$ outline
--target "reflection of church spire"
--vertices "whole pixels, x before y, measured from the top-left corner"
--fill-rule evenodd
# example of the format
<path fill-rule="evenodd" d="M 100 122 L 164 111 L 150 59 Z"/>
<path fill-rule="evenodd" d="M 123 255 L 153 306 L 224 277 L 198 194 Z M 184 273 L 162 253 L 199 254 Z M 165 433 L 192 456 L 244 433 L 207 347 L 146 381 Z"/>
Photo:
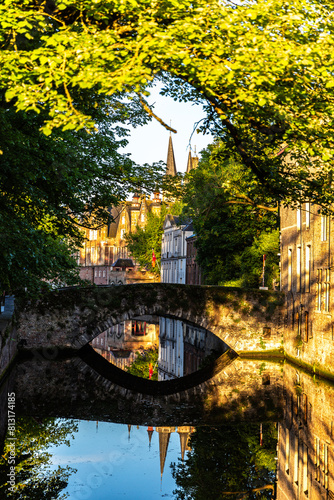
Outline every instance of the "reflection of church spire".
<path fill-rule="evenodd" d="M 191 450 L 188 444 L 188 443 L 190 435 L 194 430 L 194 428 L 189 426 L 179 426 L 177 431 L 179 435 L 180 439 L 181 455 L 182 462 L 184 459 L 185 451 Z"/>
<path fill-rule="evenodd" d="M 169 442 L 171 433 L 176 431 L 174 427 L 157 427 L 156 430 L 159 434 L 159 447 L 160 461 L 160 465 L 161 479 L 162 479 L 167 452 Z"/>
<path fill-rule="evenodd" d="M 167 161 L 166 174 L 168 175 L 175 176 L 177 173 L 175 159 L 172 140 L 171 134 L 169 138 L 168 152 L 167 157 Z"/>
<path fill-rule="evenodd" d="M 150 427 L 150 425 L 147 429 L 147 431 L 149 439 L 149 448 L 151 448 L 151 444 L 152 436 L 154 431 L 153 427 Z"/>

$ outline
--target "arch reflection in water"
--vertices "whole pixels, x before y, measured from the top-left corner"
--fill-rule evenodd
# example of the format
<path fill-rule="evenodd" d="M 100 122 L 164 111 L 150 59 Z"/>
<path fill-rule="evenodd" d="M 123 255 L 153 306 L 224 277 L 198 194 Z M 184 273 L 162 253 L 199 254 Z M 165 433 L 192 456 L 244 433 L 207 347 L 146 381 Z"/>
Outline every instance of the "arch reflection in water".
<path fill-rule="evenodd" d="M 211 332 L 186 321 L 164 316 L 140 316 L 113 326 L 96 337 L 91 343 L 92 347 L 107 360 L 118 367 L 135 375 L 161 381 L 179 378 L 195 372 L 216 359 L 227 350 L 228 346 Z"/>

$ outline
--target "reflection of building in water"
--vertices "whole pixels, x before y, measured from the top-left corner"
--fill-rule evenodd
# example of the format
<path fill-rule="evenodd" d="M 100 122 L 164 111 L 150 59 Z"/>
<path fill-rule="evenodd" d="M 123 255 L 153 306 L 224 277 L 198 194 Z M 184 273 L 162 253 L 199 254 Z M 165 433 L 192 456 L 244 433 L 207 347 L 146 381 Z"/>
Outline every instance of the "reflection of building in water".
<path fill-rule="evenodd" d="M 175 433 L 175 427 L 156 427 L 156 431 L 158 432 L 159 436 L 159 444 L 160 466 L 161 477 L 162 479 L 166 459 L 168 447 L 170 439 L 171 433 Z M 189 445 L 190 435 L 195 431 L 194 427 L 188 426 L 181 426 L 177 428 L 180 439 L 180 445 L 181 457 L 184 461 L 185 452 L 191 449 Z"/>
<path fill-rule="evenodd" d="M 174 427 L 164 426 L 162 427 L 157 427 L 155 429 L 159 436 L 159 448 L 160 466 L 161 478 L 162 478 L 164 470 L 167 453 L 171 434 L 177 430 L 180 438 L 180 447 L 181 459 L 184 460 L 185 452 L 191 450 L 189 443 L 191 434 L 195 431 L 195 428 L 191 426 L 184 426 Z M 147 429 L 149 443 L 149 447 L 151 446 L 152 436 L 154 432 L 154 428 L 150 426 Z M 130 441 L 131 425 L 128 425 L 128 437 Z"/>
<path fill-rule="evenodd" d="M 158 346 L 158 335 L 159 327 L 156 319 L 150 316 L 141 320 L 127 320 L 120 324 L 114 325 L 93 339 L 91 343 L 92 347 L 107 360 L 120 368 L 124 368 L 131 365 L 137 356 L 135 352 L 152 348 Z"/>
<path fill-rule="evenodd" d="M 328 500 L 334 499 L 334 396 L 334 387 L 315 381 L 309 376 L 297 371 L 289 365 L 285 365 L 284 369 L 285 405 L 284 423 L 279 426 L 278 460 L 278 477 L 277 500 L 293 499 Z"/>
<path fill-rule="evenodd" d="M 159 317 L 159 346 L 158 369 L 158 380 L 165 380 L 172 379 L 176 377 L 183 377 L 184 365 L 183 323 L 182 321 L 164 317 Z"/>
<path fill-rule="evenodd" d="M 163 426 L 165 427 L 157 427 L 155 429 L 159 436 L 159 445 L 160 467 L 161 477 L 162 479 L 167 453 L 171 434 L 175 432 L 177 428 L 173 427 Z M 180 447 L 181 457 L 184 461 L 185 451 L 191 450 L 189 444 L 190 436 L 195 430 L 195 428 L 191 426 L 179 426 L 177 429 L 180 439 Z M 149 441 L 149 447 L 151 446 L 152 436 L 154 432 L 154 428 L 149 426 L 147 429 Z M 130 439 L 130 434 L 131 426 L 128 426 L 129 434 Z"/>
<path fill-rule="evenodd" d="M 228 347 L 217 337 L 210 332 L 202 328 L 192 325 L 181 320 L 165 317 L 159 317 L 159 350 L 158 377 L 159 381 L 173 379 L 177 377 L 181 377 L 194 372 L 198 370 L 206 357 L 215 352 L 222 354 Z"/>

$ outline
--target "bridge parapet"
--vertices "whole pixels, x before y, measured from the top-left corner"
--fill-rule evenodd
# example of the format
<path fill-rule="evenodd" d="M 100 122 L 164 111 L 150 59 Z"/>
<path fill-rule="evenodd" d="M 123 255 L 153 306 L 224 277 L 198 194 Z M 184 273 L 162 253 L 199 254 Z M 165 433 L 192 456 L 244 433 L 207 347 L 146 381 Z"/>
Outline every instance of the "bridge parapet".
<path fill-rule="evenodd" d="M 211 331 L 238 353 L 278 351 L 282 348 L 283 330 L 283 314 L 284 296 L 279 292 L 275 292 L 224 287 L 183 285 L 155 283 L 127 285 L 123 286 L 67 288 L 47 293 L 42 299 L 19 304 L 17 313 L 18 325 L 17 330 L 19 346 L 24 349 L 57 348 L 79 349 L 109 327 L 125 320 L 144 315 L 169 316 L 186 320 Z"/>

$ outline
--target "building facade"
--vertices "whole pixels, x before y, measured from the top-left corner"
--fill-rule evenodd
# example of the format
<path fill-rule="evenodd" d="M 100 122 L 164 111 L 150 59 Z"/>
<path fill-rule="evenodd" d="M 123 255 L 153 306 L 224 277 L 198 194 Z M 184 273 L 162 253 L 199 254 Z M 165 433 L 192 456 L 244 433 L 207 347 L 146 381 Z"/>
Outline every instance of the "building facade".
<path fill-rule="evenodd" d="M 284 347 L 287 355 L 313 366 L 316 372 L 317 367 L 334 375 L 334 332 L 333 315 L 334 311 L 333 292 L 333 278 L 334 234 L 332 221 L 329 216 L 321 214 L 319 207 L 304 202 L 296 209 L 282 207 L 280 211 L 281 229 L 280 253 L 281 261 L 281 289 L 286 295 L 286 313 L 284 329 Z"/>
<path fill-rule="evenodd" d="M 202 285 L 202 276 L 201 269 L 196 259 L 197 253 L 196 245 L 195 244 L 197 237 L 194 233 L 186 238 L 186 284 L 197 285 Z"/>
<path fill-rule="evenodd" d="M 98 285 L 105 285 L 113 283 L 126 282 L 130 282 L 126 278 L 131 278 L 131 275 L 125 275 L 120 279 L 115 274 L 113 265 L 117 260 L 132 259 L 126 244 L 125 235 L 135 231 L 137 226 L 142 227 L 146 226 L 148 213 L 159 215 L 161 210 L 162 201 L 158 192 L 156 192 L 151 200 L 145 197 L 133 196 L 132 200 L 109 210 L 114 220 L 112 223 L 97 230 L 85 229 L 85 241 L 79 255 L 80 277 Z M 132 272 L 132 283 L 141 280 L 140 274 L 136 275 Z M 138 271 L 138 267 L 134 261 L 130 267 L 132 271 Z M 145 273 L 148 280 L 154 279 Z M 143 277 L 142 281 L 145 281 L 145 277 Z"/>
<path fill-rule="evenodd" d="M 162 237 L 161 256 L 161 282 L 166 283 L 171 283 L 186 284 L 186 263 L 187 247 L 186 238 L 192 234 L 192 229 L 187 229 L 188 225 L 180 223 L 180 219 L 179 217 L 168 214 L 165 219 L 163 227 L 164 232 Z"/>

